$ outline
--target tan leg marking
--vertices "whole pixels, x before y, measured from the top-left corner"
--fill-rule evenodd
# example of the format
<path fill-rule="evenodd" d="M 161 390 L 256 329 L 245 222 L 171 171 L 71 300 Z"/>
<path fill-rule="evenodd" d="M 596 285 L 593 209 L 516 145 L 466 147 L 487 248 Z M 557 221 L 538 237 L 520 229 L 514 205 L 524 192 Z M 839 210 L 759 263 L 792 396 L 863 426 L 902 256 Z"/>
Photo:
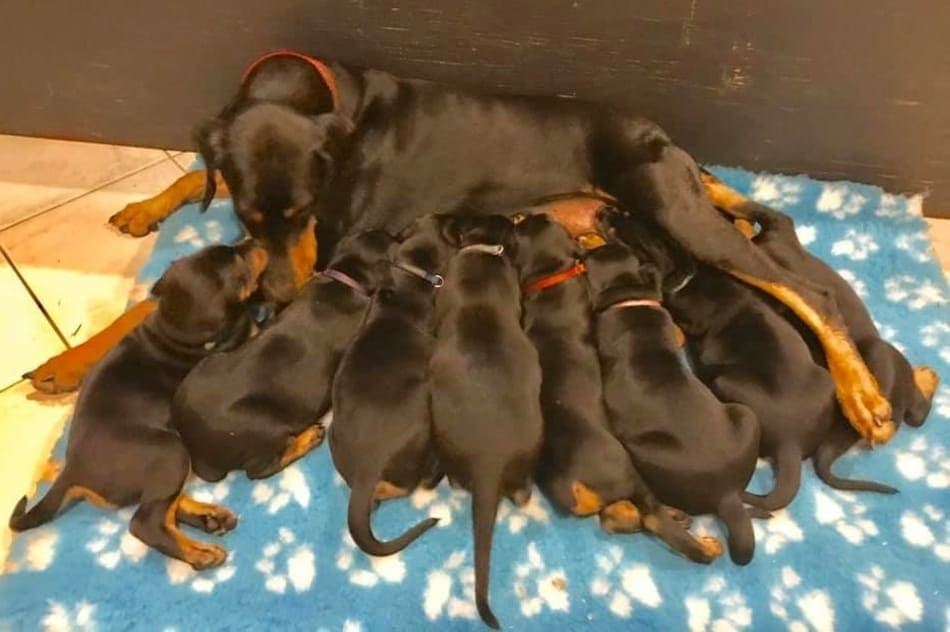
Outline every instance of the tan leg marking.
<path fill-rule="evenodd" d="M 934 370 L 926 366 L 919 366 L 914 368 L 913 373 L 913 377 L 915 384 L 926 399 L 931 400 L 940 382 L 940 377 Z"/>
<path fill-rule="evenodd" d="M 309 427 L 298 435 L 290 439 L 287 449 L 281 457 L 280 461 L 281 467 L 285 467 L 302 457 L 322 443 L 325 433 L 325 429 L 321 426 L 315 425 Z"/>
<path fill-rule="evenodd" d="M 681 348 L 685 347 L 686 343 L 686 337 L 684 333 L 680 327 L 674 323 L 673 326 L 673 334 L 676 341 L 677 345 Z"/>
<path fill-rule="evenodd" d="M 168 188 L 152 198 L 130 204 L 109 218 L 109 223 L 122 232 L 135 237 L 142 237 L 158 229 L 158 223 L 165 219 L 185 204 L 201 201 L 204 192 L 206 175 L 206 171 L 193 171 L 185 174 L 179 178 Z M 219 171 L 216 175 L 216 197 L 227 197 L 229 193 Z"/>
<path fill-rule="evenodd" d="M 697 540 L 708 555 L 714 558 L 719 557 L 723 554 L 724 548 L 721 542 L 716 538 L 712 536 L 698 536 Z"/>
<path fill-rule="evenodd" d="M 34 388 L 44 393 L 55 394 L 76 390 L 85 374 L 123 338 L 136 328 L 150 314 L 157 308 L 157 301 L 146 300 L 135 305 L 113 322 L 105 329 L 81 344 L 71 348 L 48 360 L 43 365 L 23 376 L 30 379 Z"/>
<path fill-rule="evenodd" d="M 83 500 L 99 508 L 108 509 L 114 509 L 115 505 L 104 498 L 98 493 L 85 487 L 76 485 L 70 488 L 66 493 L 64 497 L 64 504 L 74 500 Z"/>
<path fill-rule="evenodd" d="M 748 201 L 746 197 L 724 184 L 713 175 L 704 172 L 700 174 L 700 180 L 704 186 L 707 198 L 711 201 L 713 205 L 727 212 L 735 217 L 738 209 Z"/>
<path fill-rule="evenodd" d="M 59 475 L 62 469 L 62 463 L 54 459 L 49 459 L 44 465 L 38 476 L 38 481 L 49 483 L 54 482 Z"/>
<path fill-rule="evenodd" d="M 602 529 L 609 533 L 635 533 L 641 531 L 643 527 L 643 522 L 639 511 L 633 503 L 627 500 L 621 500 L 613 503 L 603 508 L 600 513 L 600 524 Z"/>
<path fill-rule="evenodd" d="M 184 521 L 183 514 L 197 518 L 201 523 L 200 528 L 211 534 L 221 535 L 235 528 L 237 524 L 237 518 L 233 512 L 223 506 L 197 501 L 183 494 L 179 499 L 176 516 L 179 522 Z"/>
<path fill-rule="evenodd" d="M 744 273 L 728 270 L 733 276 L 769 294 L 791 309 L 818 337 L 825 351 L 829 369 L 836 386 L 837 396 L 843 412 L 853 427 L 872 444 L 887 443 L 893 436 L 897 428 L 891 418 L 891 406 L 881 394 L 876 380 L 867 367 L 846 332 L 832 325 L 797 293 L 785 285 L 763 281 Z"/>
<path fill-rule="evenodd" d="M 748 220 L 736 218 L 733 223 L 736 228 L 748 239 L 750 240 L 756 236 L 757 232 L 754 224 Z"/>
<path fill-rule="evenodd" d="M 574 505 L 571 509 L 571 513 L 577 516 L 588 516 L 599 512 L 605 504 L 599 495 L 581 482 L 573 481 L 571 488 L 572 494 L 574 501 Z"/>
<path fill-rule="evenodd" d="M 376 500 L 385 500 L 403 497 L 408 496 L 409 490 L 404 488 L 399 487 L 387 481 L 379 481 L 376 486 L 373 497 Z"/>
<path fill-rule="evenodd" d="M 220 565 L 227 559 L 227 552 L 224 548 L 217 545 L 201 542 L 193 539 L 184 534 L 178 526 L 177 516 L 182 498 L 181 496 L 170 504 L 163 521 L 163 527 L 175 542 L 182 554 L 182 559 L 188 563 L 197 570 Z"/>
<path fill-rule="evenodd" d="M 300 288 L 310 279 L 314 272 L 318 254 L 318 247 L 316 239 L 315 227 L 316 221 L 311 217 L 295 244 L 291 248 L 289 253 L 295 288 Z"/>

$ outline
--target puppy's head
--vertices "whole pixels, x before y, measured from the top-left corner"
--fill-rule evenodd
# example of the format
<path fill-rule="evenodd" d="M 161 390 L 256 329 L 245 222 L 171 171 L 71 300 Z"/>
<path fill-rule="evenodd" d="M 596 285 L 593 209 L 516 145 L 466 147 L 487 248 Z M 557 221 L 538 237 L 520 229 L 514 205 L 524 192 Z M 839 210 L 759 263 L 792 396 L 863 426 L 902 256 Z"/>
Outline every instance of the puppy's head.
<path fill-rule="evenodd" d="M 592 302 L 595 310 L 599 311 L 623 300 L 636 299 L 660 300 L 662 274 L 654 262 L 639 258 L 630 247 L 617 239 L 610 239 L 605 245 L 588 252 L 585 261 Z"/>
<path fill-rule="evenodd" d="M 399 234 L 402 243 L 397 247 L 395 259 L 403 260 L 434 273 L 443 272 L 448 260 L 458 247 L 459 239 L 457 228 L 458 217 L 449 215 L 431 214 L 418 219 Z"/>
<path fill-rule="evenodd" d="M 360 283 L 370 293 L 374 292 L 388 272 L 390 258 L 394 253 L 398 244 L 395 238 L 383 230 L 369 230 L 344 237 L 339 243 L 328 267 L 342 271 Z"/>
<path fill-rule="evenodd" d="M 460 248 L 477 244 L 502 246 L 504 255 L 513 260 L 515 249 L 514 225 L 508 217 L 501 215 L 461 215 L 456 217 L 454 228 Z"/>
<path fill-rule="evenodd" d="M 664 293 L 673 293 L 686 284 L 696 271 L 696 259 L 681 246 L 661 227 L 650 217 L 641 213 L 628 213 L 614 207 L 604 207 L 598 214 L 597 222 L 599 231 L 610 239 L 619 241 L 627 245 L 635 257 L 641 261 L 650 262 L 658 270 L 660 277 L 660 287 Z"/>
<path fill-rule="evenodd" d="M 219 341 L 234 330 L 237 324 L 248 317 L 244 302 L 257 290 L 260 278 L 267 265 L 268 258 L 267 251 L 257 242 L 249 240 L 237 246 L 216 245 L 174 262 L 152 288 L 152 293 L 158 300 L 158 315 L 166 331 L 182 344 L 195 345 Z"/>
<path fill-rule="evenodd" d="M 272 103 L 255 103 L 236 111 L 230 111 L 202 125 L 195 133 L 197 146 L 208 172 L 204 197 L 206 207 L 215 193 L 214 174 L 218 170 L 227 184 L 238 216 L 250 235 L 266 248 L 270 256 L 268 269 L 262 281 L 262 289 L 268 299 L 277 304 L 286 304 L 309 276 L 316 261 L 316 247 L 305 233 L 313 229 L 312 219 L 317 216 L 321 196 L 334 173 L 350 128 L 346 119 L 336 114 L 304 115 L 289 107 Z"/>
<path fill-rule="evenodd" d="M 516 265 L 519 270 L 522 281 L 542 275 L 553 274 L 565 269 L 582 256 L 583 249 L 561 224 L 542 213 L 529 216 L 514 226 L 514 234 L 516 245 Z"/>

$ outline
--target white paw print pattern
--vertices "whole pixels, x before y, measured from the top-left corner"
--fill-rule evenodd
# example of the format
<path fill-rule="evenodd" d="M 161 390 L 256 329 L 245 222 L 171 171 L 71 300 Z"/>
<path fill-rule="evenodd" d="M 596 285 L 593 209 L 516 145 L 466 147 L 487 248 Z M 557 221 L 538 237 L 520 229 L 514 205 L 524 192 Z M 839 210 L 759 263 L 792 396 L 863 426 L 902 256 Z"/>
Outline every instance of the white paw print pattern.
<path fill-rule="evenodd" d="M 174 242 L 180 244 L 186 244 L 186 243 L 196 249 L 202 248 L 205 244 L 205 241 L 203 240 L 195 227 L 191 225 L 186 225 L 180 229 L 174 238 Z"/>
<path fill-rule="evenodd" d="M 433 489 L 418 488 L 410 495 L 409 500 L 412 507 L 418 510 L 426 509 L 431 517 L 440 518 L 436 526 L 442 528 L 452 525 L 454 514 L 463 509 L 469 501 L 469 496 L 464 490 L 452 488 L 444 481 Z"/>
<path fill-rule="evenodd" d="M 464 550 L 456 550 L 437 568 L 428 573 L 423 594 L 423 610 L 429 621 L 434 621 L 444 616 L 451 618 L 474 619 L 478 616 L 474 601 L 474 569 L 465 563 L 467 555 Z"/>
<path fill-rule="evenodd" d="M 830 525 L 847 541 L 853 545 L 860 545 L 873 536 L 877 536 L 879 532 L 875 522 L 863 517 L 867 507 L 858 500 L 855 493 L 835 491 L 828 493 L 819 489 L 814 489 L 815 507 L 815 518 L 820 525 Z"/>
<path fill-rule="evenodd" d="M 950 486 L 950 460 L 948 460 L 944 446 L 929 444 L 926 438 L 918 435 L 911 443 L 907 449 L 898 450 L 895 454 L 895 464 L 898 471 L 905 479 L 912 481 L 921 481 L 929 487 L 936 489 L 945 489 Z"/>
<path fill-rule="evenodd" d="M 802 585 L 802 580 L 792 567 L 786 566 L 781 569 L 781 580 L 773 585 L 770 591 L 770 609 L 773 615 L 785 623 L 789 630 L 805 632 L 811 630 L 818 632 L 833 632 L 835 628 L 835 615 L 832 601 L 827 591 L 819 589 L 809 590 Z"/>
<path fill-rule="evenodd" d="M 72 606 L 51 600 L 49 604 L 49 608 L 40 623 L 44 632 L 90 632 L 98 628 L 95 619 L 96 605 L 85 601 L 80 601 Z"/>
<path fill-rule="evenodd" d="M 496 523 L 506 525 L 510 533 L 519 533 L 531 522 L 536 522 L 540 524 L 547 524 L 550 519 L 549 513 L 541 499 L 541 495 L 536 489 L 530 499 L 523 507 L 514 506 L 506 502 L 500 503 Z"/>
<path fill-rule="evenodd" d="M 289 586 L 296 594 L 310 590 L 316 575 L 316 558 L 311 546 L 305 543 L 297 543 L 294 533 L 289 528 L 281 527 L 278 531 L 278 538 L 263 547 L 261 557 L 254 567 L 265 576 L 265 587 L 268 591 L 279 594 L 284 594 Z"/>
<path fill-rule="evenodd" d="M 927 325 L 920 329 L 921 343 L 928 348 L 937 348 L 940 356 L 945 362 L 950 363 L 950 323 L 939 321 Z"/>
<path fill-rule="evenodd" d="M 793 206 L 799 202 L 802 188 L 800 184 L 779 176 L 757 176 L 752 184 L 750 197 L 762 203 L 781 208 Z"/>
<path fill-rule="evenodd" d="M 238 472 L 230 472 L 226 477 L 215 483 L 210 483 L 196 478 L 186 489 L 187 494 L 195 500 L 200 502 L 214 504 L 223 504 L 229 495 L 230 491 L 231 485 L 238 476 Z"/>
<path fill-rule="evenodd" d="M 877 329 L 881 337 L 903 353 L 906 351 L 905 346 L 897 340 L 898 330 L 894 327 L 888 324 L 878 322 L 872 318 L 872 321 Z"/>
<path fill-rule="evenodd" d="M 772 512 L 772 518 L 767 520 L 758 520 L 752 521 L 756 540 L 762 547 L 766 554 L 773 555 L 790 543 L 803 541 L 805 535 L 787 509 Z"/>
<path fill-rule="evenodd" d="M 900 234 L 895 240 L 894 244 L 896 248 L 907 253 L 912 259 L 920 263 L 925 263 L 932 260 L 930 253 L 930 241 L 928 235 L 924 232 L 909 232 Z"/>
<path fill-rule="evenodd" d="M 848 185 L 840 184 L 825 184 L 816 204 L 817 212 L 829 214 L 836 219 L 841 220 L 859 213 L 867 201 L 863 195 L 849 190 Z"/>
<path fill-rule="evenodd" d="M 403 581 L 406 575 L 406 566 L 399 553 L 383 557 L 369 556 L 358 550 L 348 531 L 344 529 L 341 540 L 341 546 L 336 559 L 336 565 L 338 569 L 346 573 L 349 581 L 353 584 L 367 588 L 376 586 L 379 582 L 394 583 L 399 583 Z"/>
<path fill-rule="evenodd" d="M 684 601 L 688 616 L 687 622 L 690 632 L 704 632 L 708 630 L 715 632 L 737 632 L 752 625 L 753 614 L 741 592 L 728 589 L 725 579 L 717 575 L 707 582 L 699 594 L 687 596 Z"/>
<path fill-rule="evenodd" d="M 364 628 L 361 622 L 347 618 L 344 622 L 341 628 L 341 632 L 364 632 Z M 316 632 L 331 632 L 329 628 L 321 626 L 317 628 Z"/>
<path fill-rule="evenodd" d="M 902 537 L 913 547 L 932 549 L 935 556 L 945 562 L 950 562 L 950 522 L 946 521 L 944 512 L 936 507 L 928 504 L 917 512 L 910 510 L 904 512 L 900 520 Z"/>
<path fill-rule="evenodd" d="M 846 257 L 854 261 L 862 261 L 867 259 L 869 255 L 879 250 L 879 247 L 870 234 L 862 233 L 850 228 L 845 234 L 843 238 L 837 241 L 832 245 L 831 252 L 832 255 Z"/>
<path fill-rule="evenodd" d="M 299 466 L 295 464 L 283 469 L 277 476 L 265 481 L 258 481 L 252 489 L 251 496 L 255 504 L 266 505 L 267 512 L 273 515 L 288 505 L 292 500 L 301 507 L 306 509 L 309 505 L 310 497 L 310 489 L 305 477 Z"/>
<path fill-rule="evenodd" d="M 866 298 L 868 295 L 867 287 L 864 281 L 859 278 L 854 272 L 848 269 L 838 269 L 837 272 L 852 288 L 859 297 Z"/>
<path fill-rule="evenodd" d="M 168 559 L 166 563 L 166 572 L 170 585 L 185 585 L 196 592 L 205 594 L 212 593 L 218 585 L 227 582 L 235 575 L 236 569 L 234 562 L 235 553 L 230 551 L 226 564 L 216 568 L 197 571 L 188 564 L 180 560 Z"/>
<path fill-rule="evenodd" d="M 916 278 L 909 275 L 898 275 L 885 280 L 884 288 L 886 297 L 889 301 L 903 303 L 913 310 L 918 310 L 931 305 L 943 304 L 947 302 L 942 290 L 930 280 Z"/>
<path fill-rule="evenodd" d="M 96 528 L 97 535 L 86 544 L 86 549 L 93 554 L 97 564 L 109 570 L 114 570 L 122 561 L 137 563 L 143 559 L 148 551 L 148 547 L 128 532 L 128 526 L 133 510 L 129 509 L 123 509 L 116 513 L 116 519 L 101 519 Z"/>
<path fill-rule="evenodd" d="M 812 225 L 798 225 L 794 228 L 799 241 L 803 246 L 807 246 L 815 241 L 817 237 L 817 228 Z"/>
<path fill-rule="evenodd" d="M 907 200 L 901 197 L 890 194 L 883 194 L 874 213 L 878 217 L 905 221 L 912 220 L 922 215 L 920 196 L 915 196 Z"/>
<path fill-rule="evenodd" d="M 938 389 L 938 390 L 934 398 L 933 407 L 937 414 L 945 418 L 950 418 L 950 388 L 943 386 Z"/>
<path fill-rule="evenodd" d="M 862 592 L 862 605 L 873 617 L 877 621 L 893 628 L 899 628 L 908 623 L 921 621 L 923 616 L 923 604 L 914 585 L 906 581 L 888 581 L 884 571 L 880 566 L 874 565 L 867 572 L 857 574 L 857 580 L 864 588 Z"/>
<path fill-rule="evenodd" d="M 650 567 L 641 563 L 623 565 L 623 552 L 619 546 L 610 545 L 605 553 L 599 554 L 595 557 L 597 572 L 590 584 L 590 592 L 595 598 L 605 601 L 608 608 L 616 617 L 629 618 L 634 611 L 634 601 L 653 609 L 661 605 L 663 599 L 652 577 Z"/>
<path fill-rule="evenodd" d="M 521 602 L 520 610 L 525 617 L 534 617 L 545 609 L 553 611 L 566 612 L 569 608 L 569 597 L 567 589 L 567 581 L 563 569 L 548 570 L 544 561 L 534 542 L 528 544 L 525 561 L 515 566 L 515 577 L 514 592 Z"/>
<path fill-rule="evenodd" d="M 59 537 L 58 531 L 49 525 L 23 533 L 17 536 L 19 546 L 22 546 L 21 553 L 14 558 L 12 552 L 6 564 L 5 571 L 12 574 L 20 571 L 41 572 L 49 568 L 55 559 Z"/>

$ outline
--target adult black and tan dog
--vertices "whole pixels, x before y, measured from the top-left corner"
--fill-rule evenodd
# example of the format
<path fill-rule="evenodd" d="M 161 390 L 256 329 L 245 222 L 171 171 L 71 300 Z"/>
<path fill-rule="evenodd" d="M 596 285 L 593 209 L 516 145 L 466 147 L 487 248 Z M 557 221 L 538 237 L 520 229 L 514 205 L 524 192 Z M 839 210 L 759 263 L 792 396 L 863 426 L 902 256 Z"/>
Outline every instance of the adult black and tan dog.
<path fill-rule="evenodd" d="M 433 518 L 422 521 L 391 541 L 381 542 L 373 534 L 370 523 L 371 512 L 376 501 L 406 495 L 419 485 L 434 486 L 441 477 L 433 448 L 429 393 L 429 363 L 434 343 L 431 331 L 433 295 L 441 287 L 443 270 L 454 249 L 455 237 L 450 231 L 453 217 L 433 215 L 418 219 L 405 233 L 393 256 L 392 267 L 382 280 L 364 323 L 343 358 L 334 381 L 332 396 L 334 419 L 328 432 L 332 458 L 337 470 L 351 488 L 348 512 L 348 525 L 353 541 L 364 551 L 377 557 L 398 552 L 437 523 Z"/>
<path fill-rule="evenodd" d="M 266 250 L 251 242 L 239 247 L 213 246 L 172 264 L 151 290 L 158 299 L 158 307 L 139 328 L 119 343 L 94 370 L 78 399 L 69 434 L 64 468 L 42 500 L 28 511 L 25 497 L 18 503 L 8 524 L 15 531 L 36 527 L 52 519 L 65 503 L 80 498 L 98 505 L 115 506 L 139 505 L 130 521 L 131 534 L 168 556 L 183 560 L 198 569 L 223 563 L 228 553 L 222 547 L 191 539 L 178 528 L 179 521 L 218 535 L 236 527 L 236 517 L 225 508 L 195 501 L 181 492 L 190 470 L 190 458 L 180 436 L 171 425 L 170 406 L 175 390 L 188 372 L 213 349 L 226 350 L 242 342 L 251 331 L 252 321 L 243 303 L 255 290 L 266 261 Z"/>
<path fill-rule="evenodd" d="M 233 470 L 244 470 L 251 479 L 268 477 L 321 443 L 325 431 L 317 422 L 330 408 L 333 379 L 343 353 L 361 325 L 377 285 L 388 268 L 389 257 L 396 241 L 382 230 L 354 234 L 341 241 L 327 270 L 307 283 L 292 302 L 258 336 L 233 351 L 213 354 L 199 363 L 178 388 L 172 407 L 172 420 L 190 451 L 194 473 L 206 480 L 217 481 Z"/>
<path fill-rule="evenodd" d="M 825 350 L 843 410 L 853 427 L 874 442 L 886 442 L 894 432 L 889 404 L 849 338 L 829 288 L 785 269 L 751 244 L 717 212 L 710 200 L 728 212 L 745 199 L 712 182 L 704 184 L 694 160 L 652 122 L 605 108 L 563 99 L 477 95 L 428 82 L 400 79 L 383 72 L 328 65 L 300 54 L 277 52 L 252 65 L 233 100 L 198 132 L 198 146 L 209 169 L 204 186 L 193 176 L 151 201 L 127 208 L 112 218 L 112 224 L 135 235 L 148 231 L 185 199 L 213 196 L 220 171 L 244 225 L 270 248 L 273 262 L 263 286 L 273 302 L 286 302 L 308 276 L 317 245 L 306 231 L 309 216 L 316 216 L 322 262 L 343 233 L 366 228 L 385 228 L 394 233 L 425 214 L 475 208 L 484 213 L 505 213 L 559 194 L 598 190 L 617 200 L 622 208 L 651 216 L 663 229 L 697 258 L 734 275 L 784 302 L 815 331 Z M 133 327 L 135 318 L 127 318 L 94 345 L 79 348 L 30 374 L 38 388 L 51 391 L 70 386 L 122 327 Z"/>
<path fill-rule="evenodd" d="M 683 514 L 663 505 L 639 475 L 623 445 L 611 433 L 603 401 L 601 369 L 593 338 L 592 306 L 579 243 L 560 225 L 541 213 L 526 218 L 516 226 L 516 256 L 523 292 L 523 328 L 537 350 L 542 373 L 541 400 L 545 433 L 535 477 L 540 488 L 559 510 L 581 516 L 598 514 L 604 531 L 630 533 L 646 528 L 679 553 L 697 562 L 708 563 L 722 552 L 721 544 L 713 538 L 695 539 L 687 530 Z"/>
<path fill-rule="evenodd" d="M 489 576 L 491 547 L 498 505 L 503 496 L 522 506 L 530 500 L 532 477 L 541 446 L 543 425 L 540 403 L 541 372 L 536 351 L 521 328 L 520 281 L 514 263 L 515 242 L 512 223 L 500 214 L 459 219 L 459 250 L 447 265 L 445 285 L 436 298 L 435 324 L 436 344 L 430 364 L 431 396 L 435 446 L 441 463 L 450 481 L 472 492 L 476 607 L 483 621 L 497 629 L 498 622 L 489 605 Z"/>

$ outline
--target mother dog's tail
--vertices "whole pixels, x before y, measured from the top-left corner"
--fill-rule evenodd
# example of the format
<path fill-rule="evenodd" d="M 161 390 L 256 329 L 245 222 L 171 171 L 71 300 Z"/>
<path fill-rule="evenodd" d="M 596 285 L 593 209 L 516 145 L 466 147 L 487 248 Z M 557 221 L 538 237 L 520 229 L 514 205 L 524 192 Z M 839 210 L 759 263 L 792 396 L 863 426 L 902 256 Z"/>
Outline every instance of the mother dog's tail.
<path fill-rule="evenodd" d="M 351 489 L 348 510 L 348 525 L 351 536 L 358 547 L 369 555 L 378 556 L 387 556 L 402 550 L 438 522 L 438 518 L 429 518 L 421 521 L 393 540 L 385 541 L 378 540 L 372 532 L 371 523 L 371 514 L 374 503 L 374 493 L 381 476 L 374 473 L 358 478 L 354 483 Z"/>
<path fill-rule="evenodd" d="M 744 492 L 742 496 L 743 501 L 759 508 L 769 511 L 774 511 L 785 507 L 790 504 L 800 490 L 802 463 L 802 455 L 801 448 L 795 443 L 785 443 L 780 446 L 775 455 L 774 469 L 775 473 L 775 484 L 771 492 L 765 495 Z"/>
<path fill-rule="evenodd" d="M 66 500 L 69 491 L 72 486 L 62 474 L 56 480 L 41 500 L 27 511 L 28 500 L 26 496 L 22 497 L 15 507 L 8 522 L 9 528 L 13 531 L 22 531 L 34 528 L 46 523 L 53 519 Z"/>
<path fill-rule="evenodd" d="M 750 514 L 743 504 L 739 492 L 729 492 L 721 501 L 716 512 L 719 518 L 725 523 L 728 533 L 728 545 L 730 557 L 734 563 L 741 565 L 747 565 L 753 557 L 755 546 L 755 537 Z"/>

